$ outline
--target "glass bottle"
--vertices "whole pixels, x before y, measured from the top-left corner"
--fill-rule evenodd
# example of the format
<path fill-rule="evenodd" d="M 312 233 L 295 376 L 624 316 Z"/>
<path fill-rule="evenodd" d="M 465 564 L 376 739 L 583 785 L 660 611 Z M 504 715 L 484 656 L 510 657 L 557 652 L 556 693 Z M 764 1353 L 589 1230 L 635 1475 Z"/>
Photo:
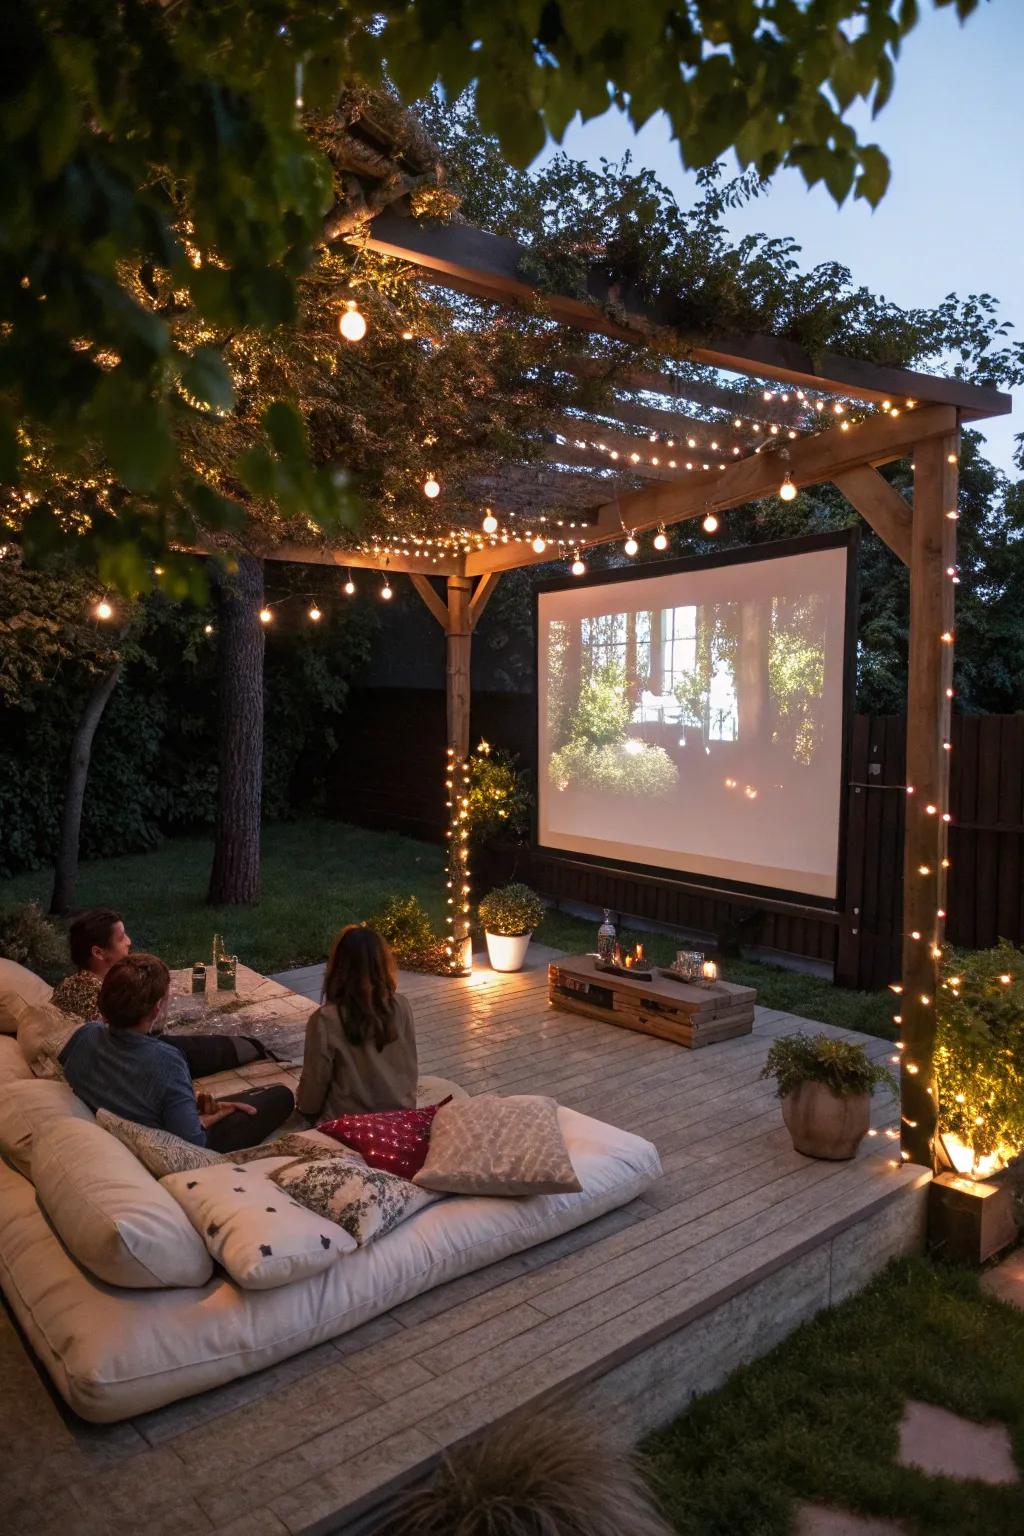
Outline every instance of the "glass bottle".
<path fill-rule="evenodd" d="M 616 943 L 616 929 L 611 920 L 610 910 L 604 909 L 604 920 L 598 929 L 597 940 L 597 952 L 599 960 L 605 963 L 612 962 Z"/>

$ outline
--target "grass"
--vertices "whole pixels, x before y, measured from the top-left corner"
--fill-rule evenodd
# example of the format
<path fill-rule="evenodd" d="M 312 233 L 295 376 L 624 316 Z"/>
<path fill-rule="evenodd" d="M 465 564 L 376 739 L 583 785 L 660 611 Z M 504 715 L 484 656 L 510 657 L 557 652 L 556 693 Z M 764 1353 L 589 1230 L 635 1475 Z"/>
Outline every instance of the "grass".
<path fill-rule="evenodd" d="M 930 1477 L 897 1465 L 898 1424 L 907 1398 L 930 1402 L 976 1421 L 998 1420 L 1008 1426 L 1018 1467 L 1024 1468 L 1024 1313 L 981 1295 L 976 1274 L 916 1259 L 892 1266 L 861 1295 L 808 1323 L 764 1359 L 736 1372 L 720 1390 L 699 1400 L 674 1425 L 650 1438 L 645 1446 L 652 1477 L 668 1517 L 683 1536 L 788 1536 L 798 1498 L 848 1508 L 865 1516 L 907 1521 L 909 1529 L 932 1536 L 985 1536 L 1024 1529 L 1024 1486 L 989 1486 Z"/>
<path fill-rule="evenodd" d="M 109 905 L 124 913 L 136 948 L 156 951 L 172 966 L 183 966 L 209 954 L 213 932 L 223 934 L 229 951 L 265 974 L 324 960 L 332 936 L 344 922 L 366 919 L 389 895 L 416 894 L 440 929 L 444 912 L 443 850 L 393 833 L 372 832 L 329 820 L 270 825 L 263 831 L 262 900 L 258 908 L 207 907 L 205 897 L 213 844 L 204 838 L 174 840 L 152 852 L 83 863 L 78 884 L 79 906 Z M 726 978 L 756 986 L 761 1004 L 812 1019 L 894 1039 L 891 996 L 886 992 L 867 994 L 843 990 L 817 977 L 741 960 L 727 960 L 723 967 Z M 590 950 L 595 944 L 596 925 L 551 909 L 537 933 L 538 940 L 571 953 Z M 43 870 L 0 882 L 0 905 L 36 899 L 46 909 L 51 888 L 51 872 Z M 642 940 L 653 959 L 666 964 L 680 945 L 672 935 L 622 932 L 625 943 Z"/>

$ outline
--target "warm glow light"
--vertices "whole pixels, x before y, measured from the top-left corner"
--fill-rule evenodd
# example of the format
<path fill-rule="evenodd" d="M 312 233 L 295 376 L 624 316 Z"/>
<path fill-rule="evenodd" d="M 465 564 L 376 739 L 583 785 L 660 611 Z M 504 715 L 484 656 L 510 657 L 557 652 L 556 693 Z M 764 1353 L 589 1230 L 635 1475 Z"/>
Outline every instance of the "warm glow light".
<path fill-rule="evenodd" d="M 356 587 L 350 575 L 343 587 L 344 595 L 351 596 L 355 593 Z"/>
<path fill-rule="evenodd" d="M 571 568 L 571 572 L 574 576 L 579 577 L 584 575 L 586 571 L 586 565 L 577 550 Z"/>
<path fill-rule="evenodd" d="M 206 624 L 204 627 L 204 634 L 208 635 L 212 635 L 214 631 L 214 626 L 211 624 Z"/>
<path fill-rule="evenodd" d="M 482 529 L 485 534 L 492 534 L 496 532 L 498 528 L 498 520 L 490 509 L 487 509 L 482 522 Z"/>
<path fill-rule="evenodd" d="M 268 608 L 264 607 L 259 611 L 259 619 L 264 624 L 269 624 L 272 619 L 272 613 Z"/>
<path fill-rule="evenodd" d="M 106 599 L 102 599 L 96 605 L 94 611 L 96 618 L 103 621 L 109 620 L 113 614 L 113 610 L 112 606 Z"/>
<path fill-rule="evenodd" d="M 534 552 L 539 554 L 544 552 L 547 546 L 545 541 L 542 537 L 538 536 L 532 541 L 532 548 Z"/>
<path fill-rule="evenodd" d="M 653 541 L 654 548 L 659 551 L 664 551 L 668 546 L 669 541 L 664 529 L 659 529 Z"/>
<path fill-rule="evenodd" d="M 712 534 L 716 532 L 719 526 L 719 520 L 714 513 L 708 513 L 703 520 L 702 526 L 705 533 Z"/>
<path fill-rule="evenodd" d="M 321 611 L 315 604 L 309 609 L 308 614 L 309 618 L 314 622 L 318 622 L 322 616 Z"/>
<path fill-rule="evenodd" d="M 435 477 L 431 474 L 424 483 L 423 490 L 428 499 L 435 499 L 440 493 L 440 486 Z"/>
<path fill-rule="evenodd" d="M 344 311 L 339 320 L 339 329 L 343 338 L 352 343 L 361 341 L 366 334 L 367 324 L 365 317 L 361 313 L 355 300 L 348 300 Z"/>
<path fill-rule="evenodd" d="M 797 488 L 793 482 L 790 473 L 787 471 L 778 493 L 781 499 L 788 502 L 794 500 L 797 494 Z"/>
<path fill-rule="evenodd" d="M 393 595 L 393 591 L 388 581 L 386 579 L 381 591 L 381 596 L 383 600 L 390 600 Z"/>
<path fill-rule="evenodd" d="M 638 553 L 639 549 L 639 543 L 631 532 L 624 545 L 624 551 L 627 556 L 632 557 Z"/>

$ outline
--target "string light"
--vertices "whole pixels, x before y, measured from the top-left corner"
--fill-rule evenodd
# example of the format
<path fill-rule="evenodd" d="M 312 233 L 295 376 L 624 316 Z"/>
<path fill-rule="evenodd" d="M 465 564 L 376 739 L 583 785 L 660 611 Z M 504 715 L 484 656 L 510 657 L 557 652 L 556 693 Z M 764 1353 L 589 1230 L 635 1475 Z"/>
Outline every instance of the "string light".
<path fill-rule="evenodd" d="M 633 557 L 639 552 L 639 545 L 634 533 L 631 531 L 624 545 L 624 552 L 628 557 Z"/>
<path fill-rule="evenodd" d="M 469 849 L 469 766 L 466 760 L 458 757 L 453 746 L 446 749 L 446 806 L 449 811 L 449 822 L 446 834 L 448 849 L 446 888 L 450 893 L 447 899 L 445 958 L 448 974 L 465 975 L 472 971 L 472 948 L 470 916 Z M 460 910 L 458 918 L 455 911 L 457 904 Z M 456 891 L 462 897 L 457 901 Z"/>
<path fill-rule="evenodd" d="M 498 520 L 493 513 L 490 508 L 487 508 L 482 523 L 482 529 L 484 533 L 490 535 L 496 533 L 499 525 Z"/>
<path fill-rule="evenodd" d="M 270 623 L 272 619 L 272 614 L 270 609 L 264 606 L 259 613 L 260 622 L 265 625 Z"/>
<path fill-rule="evenodd" d="M 423 486 L 423 491 L 426 497 L 431 500 L 436 499 L 440 493 L 440 484 L 432 473 L 427 478 Z"/>
<path fill-rule="evenodd" d="M 318 622 L 322 616 L 321 610 L 315 604 L 308 610 L 308 616 L 312 622 Z"/>
<path fill-rule="evenodd" d="M 544 553 L 547 547 L 546 540 L 539 535 L 533 539 L 531 547 L 535 553 L 540 554 Z"/>
<path fill-rule="evenodd" d="M 656 550 L 660 552 L 667 549 L 669 541 L 663 526 L 660 526 L 653 540 L 653 545 Z"/>
<path fill-rule="evenodd" d="M 797 488 L 793 482 L 790 472 L 787 470 L 778 493 L 780 499 L 787 502 L 792 501 L 797 496 Z"/>
<path fill-rule="evenodd" d="M 356 590 L 354 582 L 351 575 L 350 569 L 347 573 L 347 578 L 343 588 L 345 595 L 350 596 L 354 595 Z"/>
<path fill-rule="evenodd" d="M 112 618 L 113 614 L 113 607 L 106 598 L 97 601 L 94 610 L 95 617 L 102 621 L 106 621 Z"/>
<path fill-rule="evenodd" d="M 704 518 L 702 524 L 704 532 L 710 535 L 715 533 L 719 527 L 719 520 L 713 512 L 709 512 Z"/>
<path fill-rule="evenodd" d="M 571 572 L 573 576 L 579 577 L 584 575 L 586 571 L 586 565 L 582 558 L 579 550 L 574 551 L 574 556 L 571 568 Z"/>
<path fill-rule="evenodd" d="M 381 598 L 386 601 L 392 600 L 393 592 L 388 578 L 386 574 L 384 578 L 384 583 L 381 590 Z"/>
<path fill-rule="evenodd" d="M 214 627 L 211 623 L 207 623 L 204 627 L 204 634 L 208 636 L 212 635 L 214 632 Z"/>
<path fill-rule="evenodd" d="M 366 319 L 362 314 L 355 299 L 348 299 L 339 320 L 339 330 L 342 337 L 353 344 L 362 340 L 366 333 L 367 327 Z"/>

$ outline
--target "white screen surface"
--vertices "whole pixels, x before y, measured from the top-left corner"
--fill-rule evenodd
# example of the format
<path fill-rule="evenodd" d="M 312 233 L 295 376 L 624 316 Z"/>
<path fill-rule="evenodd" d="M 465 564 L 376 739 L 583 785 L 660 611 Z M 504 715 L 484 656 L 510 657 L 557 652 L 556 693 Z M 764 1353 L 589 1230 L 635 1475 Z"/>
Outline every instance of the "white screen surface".
<path fill-rule="evenodd" d="M 538 593 L 538 844 L 545 848 L 834 900 L 837 892 L 843 737 L 845 614 L 848 548 L 843 546 Z"/>

